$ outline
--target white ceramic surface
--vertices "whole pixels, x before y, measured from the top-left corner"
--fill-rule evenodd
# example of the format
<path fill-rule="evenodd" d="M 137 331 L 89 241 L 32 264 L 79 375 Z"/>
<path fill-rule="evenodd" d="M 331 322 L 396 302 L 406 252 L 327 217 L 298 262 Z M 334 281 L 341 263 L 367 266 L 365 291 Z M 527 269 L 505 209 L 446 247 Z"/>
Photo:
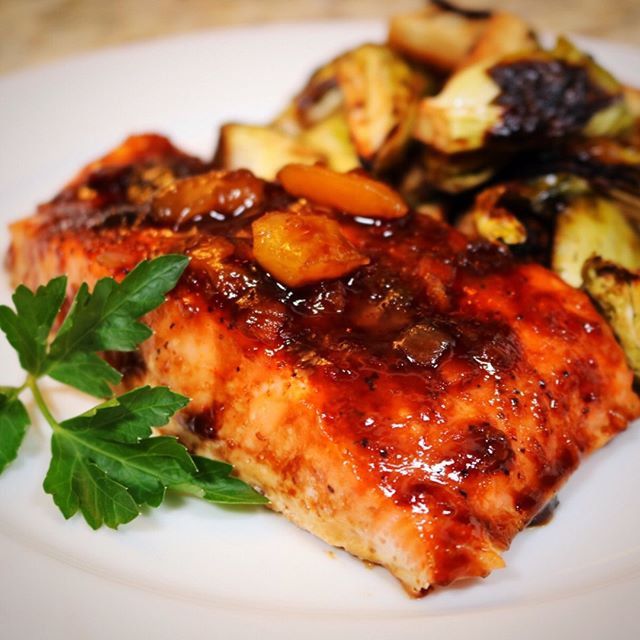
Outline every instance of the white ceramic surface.
<path fill-rule="evenodd" d="M 92 532 L 78 517 L 66 523 L 41 487 L 48 460 L 48 431 L 40 421 L 27 437 L 20 457 L 0 479 L 0 637 L 9 639 L 220 638 L 436 638 L 565 638 L 636 638 L 640 587 L 640 429 L 632 428 L 583 464 L 560 495 L 561 505 L 550 525 L 521 533 L 506 556 L 507 567 L 486 579 L 438 591 L 420 601 L 408 598 L 396 581 L 380 568 L 371 569 L 265 510 L 226 510 L 193 500 L 172 498 L 168 505 L 117 531 Z M 274 26 L 212 32 L 111 50 L 0 78 L 0 226 L 32 211 L 37 202 L 48 199 L 82 165 L 134 131 L 159 131 L 190 151 L 205 155 L 213 151 L 218 124 L 228 120 L 263 122 L 273 116 L 314 67 L 332 55 L 362 41 L 383 39 L 382 24 L 346 22 Z M 593 41 L 584 43 L 622 78 L 640 85 L 640 51 Z M 52 402 L 62 418 L 86 406 L 87 398 L 50 384 Z M 0 339 L 0 384 L 16 383 L 20 374 L 12 351 Z M 6 277 L 1 275 L 0 297 L 4 302 L 10 295 Z M 8 233 L 0 232 L 3 256 Z"/>

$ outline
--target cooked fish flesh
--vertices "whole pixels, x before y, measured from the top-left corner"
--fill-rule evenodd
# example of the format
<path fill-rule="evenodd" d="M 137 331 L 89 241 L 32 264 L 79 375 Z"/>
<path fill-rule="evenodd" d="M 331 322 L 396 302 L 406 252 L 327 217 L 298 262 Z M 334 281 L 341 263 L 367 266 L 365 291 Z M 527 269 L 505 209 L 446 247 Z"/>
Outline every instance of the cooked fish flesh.
<path fill-rule="evenodd" d="M 540 265 L 517 263 L 505 247 L 468 239 L 445 223 L 414 213 L 386 219 L 348 214 L 291 196 L 280 185 L 263 182 L 245 171 L 218 172 L 157 136 L 137 136 L 86 169 L 31 217 L 12 224 L 9 266 L 13 280 L 34 287 L 61 273 L 68 273 L 71 290 L 106 275 L 120 278 L 142 259 L 174 251 L 191 256 L 190 266 L 164 305 L 145 318 L 155 333 L 136 353 L 108 355 L 124 371 L 126 384 L 164 384 L 192 399 L 171 428 L 196 452 L 231 462 L 241 478 L 262 490 L 275 510 L 329 543 L 389 569 L 412 594 L 463 578 L 483 576 L 504 565 L 500 555 L 554 495 L 585 455 L 600 447 L 640 414 L 640 402 L 632 390 L 632 373 L 612 332 L 586 296 Z M 294 222 L 292 239 L 277 246 L 279 260 L 291 259 L 291 270 L 314 268 L 291 286 L 275 278 L 253 254 L 253 228 L 259 219 L 268 242 L 270 225 Z M 318 236 L 301 233 L 311 218 L 318 234 L 338 234 L 352 262 L 335 270 L 345 252 L 330 256 L 331 277 L 321 278 L 329 258 L 295 243 L 318 242 Z"/>

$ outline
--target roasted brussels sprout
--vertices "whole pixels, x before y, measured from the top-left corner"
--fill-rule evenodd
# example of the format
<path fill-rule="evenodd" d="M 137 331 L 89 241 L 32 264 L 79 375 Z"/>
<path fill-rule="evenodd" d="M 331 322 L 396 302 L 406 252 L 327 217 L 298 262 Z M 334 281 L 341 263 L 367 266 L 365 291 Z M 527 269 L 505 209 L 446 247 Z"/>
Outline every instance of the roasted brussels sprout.
<path fill-rule="evenodd" d="M 547 167 L 568 171 L 586 178 L 595 188 L 625 205 L 625 213 L 640 222 L 640 139 L 636 140 L 633 133 L 619 139 L 601 137 L 572 141 L 546 159 Z"/>
<path fill-rule="evenodd" d="M 552 53 L 559 60 L 586 70 L 589 79 L 593 86 L 606 94 L 601 101 L 605 102 L 607 96 L 614 99 L 610 99 L 609 104 L 605 104 L 593 114 L 582 132 L 586 137 L 607 136 L 615 136 L 627 129 L 633 124 L 633 115 L 630 103 L 624 88 L 611 73 L 595 62 L 592 56 L 581 51 L 566 38 L 560 36 Z"/>
<path fill-rule="evenodd" d="M 585 288 L 597 305 L 615 333 L 637 378 L 640 378 L 640 273 L 623 268 L 619 264 L 596 257 L 591 257 L 584 266 L 582 275 Z"/>
<path fill-rule="evenodd" d="M 315 71 L 302 89 L 272 123 L 273 127 L 290 135 L 294 136 L 306 129 L 325 120 L 342 109 L 343 99 L 342 93 L 338 85 L 335 59 Z"/>
<path fill-rule="evenodd" d="M 485 190 L 479 194 L 472 209 L 458 221 L 458 228 L 471 237 L 479 237 L 494 242 L 500 242 L 510 245 L 523 244 L 527 239 L 527 232 L 522 222 L 510 211 L 501 205 L 500 201 L 507 190 L 507 186 L 501 185 Z"/>
<path fill-rule="evenodd" d="M 425 87 L 424 77 L 417 73 L 400 57 L 387 47 L 379 45 L 364 45 L 338 58 L 336 62 L 338 82 L 344 97 L 344 109 L 351 137 L 364 166 L 370 167 L 377 173 L 387 169 L 401 158 L 411 135 L 418 104 Z"/>
<path fill-rule="evenodd" d="M 449 155 L 427 148 L 422 155 L 423 181 L 433 189 L 451 194 L 457 194 L 474 189 L 489 181 L 499 169 L 509 159 L 507 154 L 496 154 L 483 151 L 479 153 L 474 152 Z"/>
<path fill-rule="evenodd" d="M 342 112 L 337 112 L 300 133 L 297 139 L 300 144 L 323 154 L 327 164 L 331 169 L 344 172 L 360 167 L 360 161 L 350 137 L 348 124 Z"/>
<path fill-rule="evenodd" d="M 529 25 L 515 14 L 462 9 L 446 1 L 433 1 L 421 11 L 393 17 L 390 22 L 389 39 L 390 46 L 409 58 L 444 72 L 451 72 L 463 66 L 488 58 L 497 58 L 505 55 L 535 51 L 538 47 L 537 38 Z"/>
<path fill-rule="evenodd" d="M 242 168 L 248 169 L 261 178 L 272 181 L 281 167 L 289 163 L 303 163 L 310 164 L 327 161 L 324 154 L 299 142 L 295 138 L 271 128 L 252 125 L 226 124 L 221 128 L 219 141 L 215 159 L 216 166 L 222 169 L 230 170 Z"/>
<path fill-rule="evenodd" d="M 617 204 L 611 200 L 593 195 L 579 197 L 572 200 L 558 216 L 553 246 L 551 266 L 567 283 L 575 287 L 581 286 L 583 279 L 583 268 L 587 260 L 594 255 L 607 260 L 613 260 L 623 268 L 640 269 L 640 238 Z"/>
<path fill-rule="evenodd" d="M 468 54 L 462 61 L 460 66 L 465 66 L 485 60 L 496 60 L 510 55 L 531 53 L 540 49 L 539 44 L 536 36 L 529 25 L 519 17 L 513 14 L 502 12 L 491 15 L 479 38 Z"/>
<path fill-rule="evenodd" d="M 536 147 L 570 136 L 615 136 L 630 127 L 633 120 L 621 86 L 613 77 L 564 39 L 559 39 L 556 49 L 503 58 L 499 61 L 485 59 L 456 72 L 437 96 L 422 99 L 414 133 L 418 139 L 444 153 L 454 153 L 498 146 L 511 148 Z"/>
<path fill-rule="evenodd" d="M 462 63 L 480 37 L 491 15 L 488 11 L 474 14 L 451 10 L 452 8 L 433 3 L 420 11 L 392 17 L 388 37 L 390 46 L 408 58 L 446 72 L 452 71 Z"/>
<path fill-rule="evenodd" d="M 415 127 L 414 134 L 418 139 L 445 154 L 476 150 L 483 147 L 489 134 L 500 121 L 504 110 L 494 102 L 500 94 L 500 87 L 488 76 L 488 63 L 482 62 L 463 69 L 453 75 L 439 94 L 422 100 Z"/>
<path fill-rule="evenodd" d="M 588 183 L 584 180 L 571 175 L 559 174 L 552 174 L 534 178 L 505 182 L 488 187 L 477 195 L 473 207 L 456 221 L 456 225 L 462 232 L 472 237 L 482 237 L 491 241 L 498 241 L 512 246 L 512 250 L 519 259 L 533 260 L 550 267 L 556 220 L 560 212 L 576 198 L 592 193 Z"/>
<path fill-rule="evenodd" d="M 389 47 L 382 45 L 366 44 L 345 53 L 325 65 L 313 74 L 304 88 L 273 122 L 273 127 L 296 138 L 302 144 L 312 144 L 315 149 L 330 150 L 329 166 L 340 171 L 362 164 L 375 172 L 382 172 L 401 159 L 411 136 L 418 103 L 430 82 L 427 76 L 413 68 Z M 347 136 L 343 135 L 346 122 Z"/>

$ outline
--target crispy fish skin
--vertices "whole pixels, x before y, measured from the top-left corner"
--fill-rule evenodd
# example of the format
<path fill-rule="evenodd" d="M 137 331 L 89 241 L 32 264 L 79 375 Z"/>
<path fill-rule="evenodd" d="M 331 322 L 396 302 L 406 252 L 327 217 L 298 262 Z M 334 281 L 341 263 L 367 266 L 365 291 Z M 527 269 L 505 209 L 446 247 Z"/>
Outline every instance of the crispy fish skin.
<path fill-rule="evenodd" d="M 263 490 L 275 510 L 332 544 L 389 569 L 413 595 L 464 578 L 483 576 L 504 565 L 500 555 L 517 533 L 544 507 L 585 455 L 603 445 L 640 413 L 640 401 L 632 390 L 632 374 L 611 331 L 586 296 L 540 266 L 515 263 L 503 249 L 470 242 L 448 225 L 418 215 L 370 224 L 333 214 L 351 243 L 372 261 L 346 277 L 294 290 L 279 285 L 252 260 L 249 226 L 263 212 L 286 205 L 288 197 L 273 186 L 266 203 L 226 221 L 203 219 L 181 229 L 148 220 L 143 187 L 164 171 L 181 175 L 205 171 L 196 160 L 166 149 L 159 157 L 140 144 L 141 152 L 93 166 L 32 217 L 13 224 L 9 265 L 13 281 L 35 286 L 66 272 L 72 288 L 108 274 L 120 278 L 141 259 L 169 252 L 185 253 L 193 258 L 181 281 L 163 306 L 145 318 L 155 333 L 132 357 L 111 356 L 126 374 L 126 384 L 165 384 L 193 399 L 171 428 L 195 451 L 231 462 L 240 477 Z"/>

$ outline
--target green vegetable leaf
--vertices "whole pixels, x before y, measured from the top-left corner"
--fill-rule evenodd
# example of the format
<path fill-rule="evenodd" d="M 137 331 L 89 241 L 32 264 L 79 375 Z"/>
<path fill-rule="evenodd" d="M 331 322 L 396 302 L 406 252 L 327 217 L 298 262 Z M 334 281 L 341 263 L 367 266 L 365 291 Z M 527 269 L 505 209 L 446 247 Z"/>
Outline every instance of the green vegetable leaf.
<path fill-rule="evenodd" d="M 52 458 L 44 484 L 45 491 L 53 496 L 54 501 L 67 520 L 80 510 L 88 524 L 94 529 L 100 528 L 103 524 L 115 529 L 120 525 L 131 521 L 139 515 L 139 507 L 125 487 L 112 479 L 88 458 L 84 456 L 82 451 L 74 441 L 58 434 L 54 434 L 51 442 Z"/>
<path fill-rule="evenodd" d="M 134 443 L 151 435 L 151 427 L 164 426 L 176 411 L 186 406 L 188 399 L 164 387 L 156 387 L 144 386 L 135 389 L 116 398 L 111 399 L 102 404 L 79 416 L 66 421 L 61 425 L 66 429 L 80 432 L 89 429 L 105 431 L 120 442 L 129 443 Z"/>
<path fill-rule="evenodd" d="M 91 527 L 97 528 L 104 524 L 113 528 L 134 518 L 142 505 L 157 507 L 163 500 L 166 487 L 190 481 L 196 469 L 186 448 L 173 437 L 151 437 L 151 428 L 166 424 L 173 413 L 187 404 L 187 399 L 164 388 L 143 387 L 113 399 L 78 417 L 61 423 L 54 431 L 52 442 L 52 461 L 44 483 L 45 491 L 53 496 L 55 502 L 67 518 L 80 511 Z"/>
<path fill-rule="evenodd" d="M 26 430 L 30 423 L 30 419 L 24 406 L 17 397 L 2 393 L 0 396 L 0 473 L 2 473 L 8 464 L 16 458 L 20 446 L 25 436 Z"/>
<path fill-rule="evenodd" d="M 45 359 L 48 335 L 64 300 L 67 283 L 67 279 L 64 275 L 50 281 L 47 285 L 39 287 L 35 293 L 22 284 L 17 288 L 12 298 L 15 306 L 16 311 L 4 305 L 0 306 L 0 328 L 6 335 L 10 343 L 17 352 L 23 369 L 37 376 L 41 372 Z"/>
<path fill-rule="evenodd" d="M 232 465 L 198 456 L 192 456 L 198 470 L 192 481 L 190 486 L 176 488 L 216 503 L 231 504 L 259 505 L 268 503 L 267 499 L 244 482 L 230 475 L 232 471 Z"/>
<path fill-rule="evenodd" d="M 152 260 L 143 261 L 119 283 L 110 278 L 101 279 L 95 286 L 93 293 L 89 293 L 86 285 L 80 287 L 71 309 L 50 348 L 49 361 L 50 366 L 56 361 L 66 361 L 74 352 L 93 352 L 105 350 L 130 351 L 151 335 L 151 330 L 137 319 L 162 304 L 166 293 L 174 287 L 188 263 L 188 258 L 180 255 L 165 255 Z"/>
<path fill-rule="evenodd" d="M 189 481 L 196 469 L 187 450 L 174 437 L 152 437 L 143 440 L 136 444 L 120 444 L 108 441 L 97 442 L 93 437 L 90 442 L 85 442 L 98 466 L 112 478 L 125 485 L 137 504 L 157 507 L 162 503 L 167 487 Z"/>
<path fill-rule="evenodd" d="M 122 375 L 104 360 L 94 353 L 74 352 L 66 360 L 53 362 L 48 371 L 48 375 L 52 378 L 96 397 L 103 398 L 111 396 L 112 392 L 110 385 L 114 385 L 120 382 Z"/>

